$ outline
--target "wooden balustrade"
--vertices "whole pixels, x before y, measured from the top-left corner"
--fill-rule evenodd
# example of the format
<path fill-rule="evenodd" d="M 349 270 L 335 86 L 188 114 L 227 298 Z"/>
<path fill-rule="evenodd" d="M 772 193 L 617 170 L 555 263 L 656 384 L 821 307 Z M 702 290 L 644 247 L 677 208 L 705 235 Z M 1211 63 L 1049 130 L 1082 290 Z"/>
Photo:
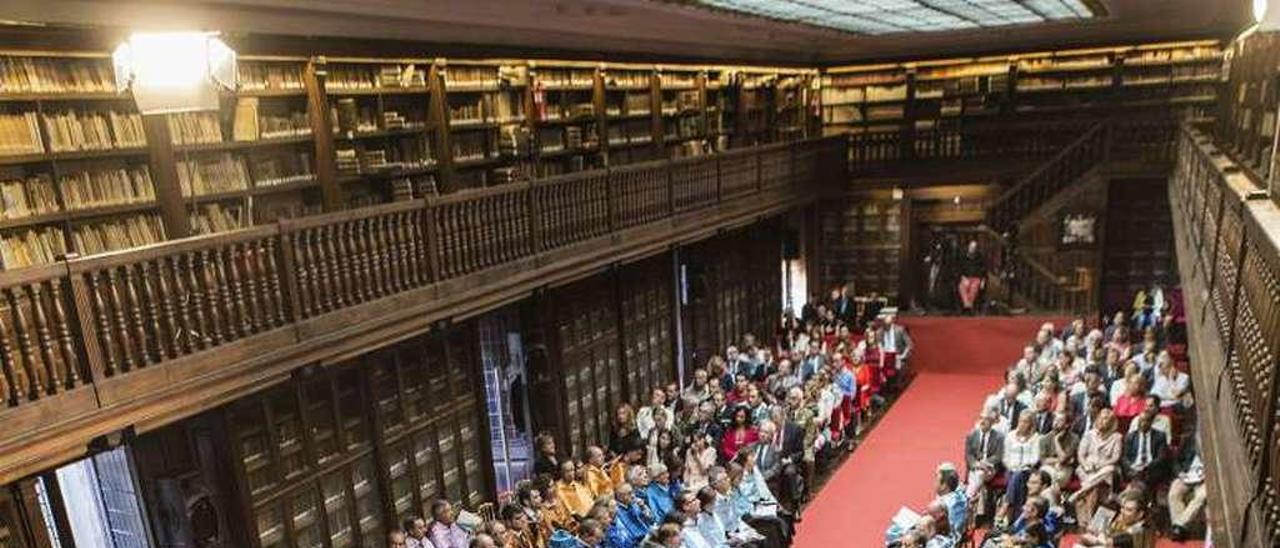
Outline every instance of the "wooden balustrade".
<path fill-rule="evenodd" d="M 80 386 L 91 378 L 82 347 L 74 342 L 81 337 L 80 321 L 63 265 L 49 265 L 0 273 L 0 286 L 3 297 L 0 301 L 0 394 L 10 407 L 52 396 Z"/>
<path fill-rule="evenodd" d="M 849 158 L 851 168 L 854 172 L 884 164 L 909 160 L 945 160 L 1018 157 L 1029 158 L 1048 156 L 1060 151 L 1096 123 L 1085 120 L 1047 123 L 998 121 L 990 123 L 968 123 L 964 125 L 915 129 L 905 134 L 900 131 L 850 134 L 851 146 Z M 1177 127 L 1166 123 L 1171 128 Z"/>
<path fill-rule="evenodd" d="M 794 185 L 812 189 L 821 177 L 841 178 L 820 161 L 842 166 L 847 143 L 842 137 L 739 150 L 720 155 L 649 163 L 461 192 L 448 195 L 301 218 L 215 235 L 196 237 L 91 257 L 71 257 L 52 265 L 0 272 L 0 392 L 10 410 L 96 381 L 114 378 L 229 345 L 254 336 L 529 257 L 734 200 L 749 200 L 760 192 Z M 118 382 L 112 398 L 121 395 Z"/>
<path fill-rule="evenodd" d="M 1181 128 L 1177 145 L 1178 158 L 1171 189 L 1179 230 L 1180 249 L 1191 255 L 1182 259 L 1184 288 L 1190 327 L 1207 344 L 1218 347 L 1197 367 L 1197 396 L 1213 434 L 1211 450 L 1223 460 L 1240 453 L 1250 469 L 1229 468 L 1230 481 L 1222 482 L 1219 504 L 1231 505 L 1215 512 L 1241 521 L 1227 524 L 1229 538 L 1257 540 L 1256 545 L 1269 545 L 1280 540 L 1280 459 L 1275 448 L 1280 439 L 1280 382 L 1277 375 L 1277 359 L 1280 355 L 1280 242 L 1280 210 L 1268 199 L 1259 179 L 1214 146 L 1206 135 L 1190 125 Z M 1234 432 L 1224 433 L 1214 419 L 1219 403 L 1226 404 Z M 1250 527 L 1250 522 L 1261 524 L 1261 531 Z"/>
<path fill-rule="evenodd" d="M 1005 230 L 1050 198 L 1079 179 L 1086 173 L 1102 164 L 1108 153 L 1109 138 L 1108 125 L 1100 123 L 1094 126 L 1058 152 L 1055 156 L 1001 194 L 988 210 L 988 224 L 997 230 Z"/>

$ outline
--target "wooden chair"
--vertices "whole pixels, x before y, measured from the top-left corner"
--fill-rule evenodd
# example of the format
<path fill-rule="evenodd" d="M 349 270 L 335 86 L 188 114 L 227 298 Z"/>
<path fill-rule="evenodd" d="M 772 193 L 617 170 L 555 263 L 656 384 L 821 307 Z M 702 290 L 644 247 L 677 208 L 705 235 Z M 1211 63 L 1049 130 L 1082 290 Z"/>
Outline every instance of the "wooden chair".
<path fill-rule="evenodd" d="M 476 514 L 480 516 L 486 523 L 497 519 L 496 508 L 494 502 L 486 502 L 476 506 Z"/>

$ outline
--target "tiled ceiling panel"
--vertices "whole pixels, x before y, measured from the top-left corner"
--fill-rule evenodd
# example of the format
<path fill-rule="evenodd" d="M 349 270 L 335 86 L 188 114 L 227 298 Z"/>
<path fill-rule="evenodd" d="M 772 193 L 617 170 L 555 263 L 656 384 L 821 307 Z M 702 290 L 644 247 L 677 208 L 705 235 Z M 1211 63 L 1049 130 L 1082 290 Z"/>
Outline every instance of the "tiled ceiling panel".
<path fill-rule="evenodd" d="M 1053 22 L 1081 21 L 1096 17 L 1100 14 L 1084 0 L 693 0 L 697 5 L 771 19 L 834 29 L 855 34 L 876 35 L 903 33 L 938 32 Z"/>

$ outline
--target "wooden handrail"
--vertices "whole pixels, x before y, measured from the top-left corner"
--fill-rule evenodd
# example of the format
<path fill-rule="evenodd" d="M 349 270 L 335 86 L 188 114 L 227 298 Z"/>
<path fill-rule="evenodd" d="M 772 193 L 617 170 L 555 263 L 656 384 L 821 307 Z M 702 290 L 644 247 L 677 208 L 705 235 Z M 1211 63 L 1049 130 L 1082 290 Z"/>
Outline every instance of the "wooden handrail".
<path fill-rule="evenodd" d="M 1035 183 L 1048 171 L 1067 159 L 1086 143 L 1097 136 L 1106 127 L 1106 123 L 1097 123 L 1057 153 L 1003 192 L 993 200 L 991 205 L 993 209 L 999 207 L 1012 197 Z"/>
<path fill-rule="evenodd" d="M 1267 197 L 1248 168 L 1216 148 L 1208 134 L 1188 123 L 1178 132 L 1178 164 L 1169 186 L 1188 329 L 1193 341 L 1193 382 L 1196 387 L 1196 404 L 1209 452 L 1216 457 L 1206 464 L 1208 478 L 1222 489 L 1213 512 L 1228 521 L 1214 527 L 1220 538 L 1233 545 L 1265 545 L 1280 537 L 1280 520 L 1276 519 L 1280 498 L 1280 460 L 1275 453 L 1280 415 L 1280 375 L 1275 357 L 1280 354 L 1280 259 L 1280 205 Z"/>

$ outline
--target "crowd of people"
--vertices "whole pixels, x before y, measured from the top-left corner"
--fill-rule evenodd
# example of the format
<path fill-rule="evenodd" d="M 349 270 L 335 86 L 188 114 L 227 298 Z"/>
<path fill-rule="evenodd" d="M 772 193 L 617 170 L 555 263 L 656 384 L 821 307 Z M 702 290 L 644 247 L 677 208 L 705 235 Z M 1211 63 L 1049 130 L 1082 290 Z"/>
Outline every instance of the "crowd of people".
<path fill-rule="evenodd" d="M 654 389 L 645 402 L 624 403 L 615 410 L 609 437 L 577 454 L 565 454 L 553 432 L 542 432 L 535 438 L 534 477 L 518 482 L 512 493 L 502 495 L 493 516 L 465 515 L 461 518 L 447 500 L 434 503 L 429 518 L 412 517 L 390 535 L 390 546 L 417 548 L 499 547 L 503 548 L 776 547 L 789 546 L 818 470 L 848 449 L 869 417 L 882 411 L 888 399 L 904 387 L 912 344 L 909 334 L 891 315 L 835 289 L 829 299 L 805 305 L 800 318 L 785 316 L 771 343 L 747 335 L 694 370 L 686 387 L 675 383 Z"/>
<path fill-rule="evenodd" d="M 938 467 L 935 500 L 920 514 L 904 509 L 889 527 L 886 540 L 888 546 L 944 548 L 979 539 L 982 547 L 1055 547 L 1069 529 L 1077 534 L 1076 547 L 1153 547 L 1158 531 L 1180 541 L 1202 526 L 1206 494 L 1203 463 L 1199 457 L 1192 387 L 1186 370 L 1185 345 L 1170 307 L 1160 305 L 1156 319 L 1119 312 L 1101 329 L 1089 329 L 1081 317 L 1060 331 L 1051 323 L 1044 324 L 1005 375 L 1007 383 L 983 402 L 975 427 L 964 437 L 964 474 L 949 462 Z M 1143 308 L 1150 307 L 1150 298 L 1143 298 Z"/>

